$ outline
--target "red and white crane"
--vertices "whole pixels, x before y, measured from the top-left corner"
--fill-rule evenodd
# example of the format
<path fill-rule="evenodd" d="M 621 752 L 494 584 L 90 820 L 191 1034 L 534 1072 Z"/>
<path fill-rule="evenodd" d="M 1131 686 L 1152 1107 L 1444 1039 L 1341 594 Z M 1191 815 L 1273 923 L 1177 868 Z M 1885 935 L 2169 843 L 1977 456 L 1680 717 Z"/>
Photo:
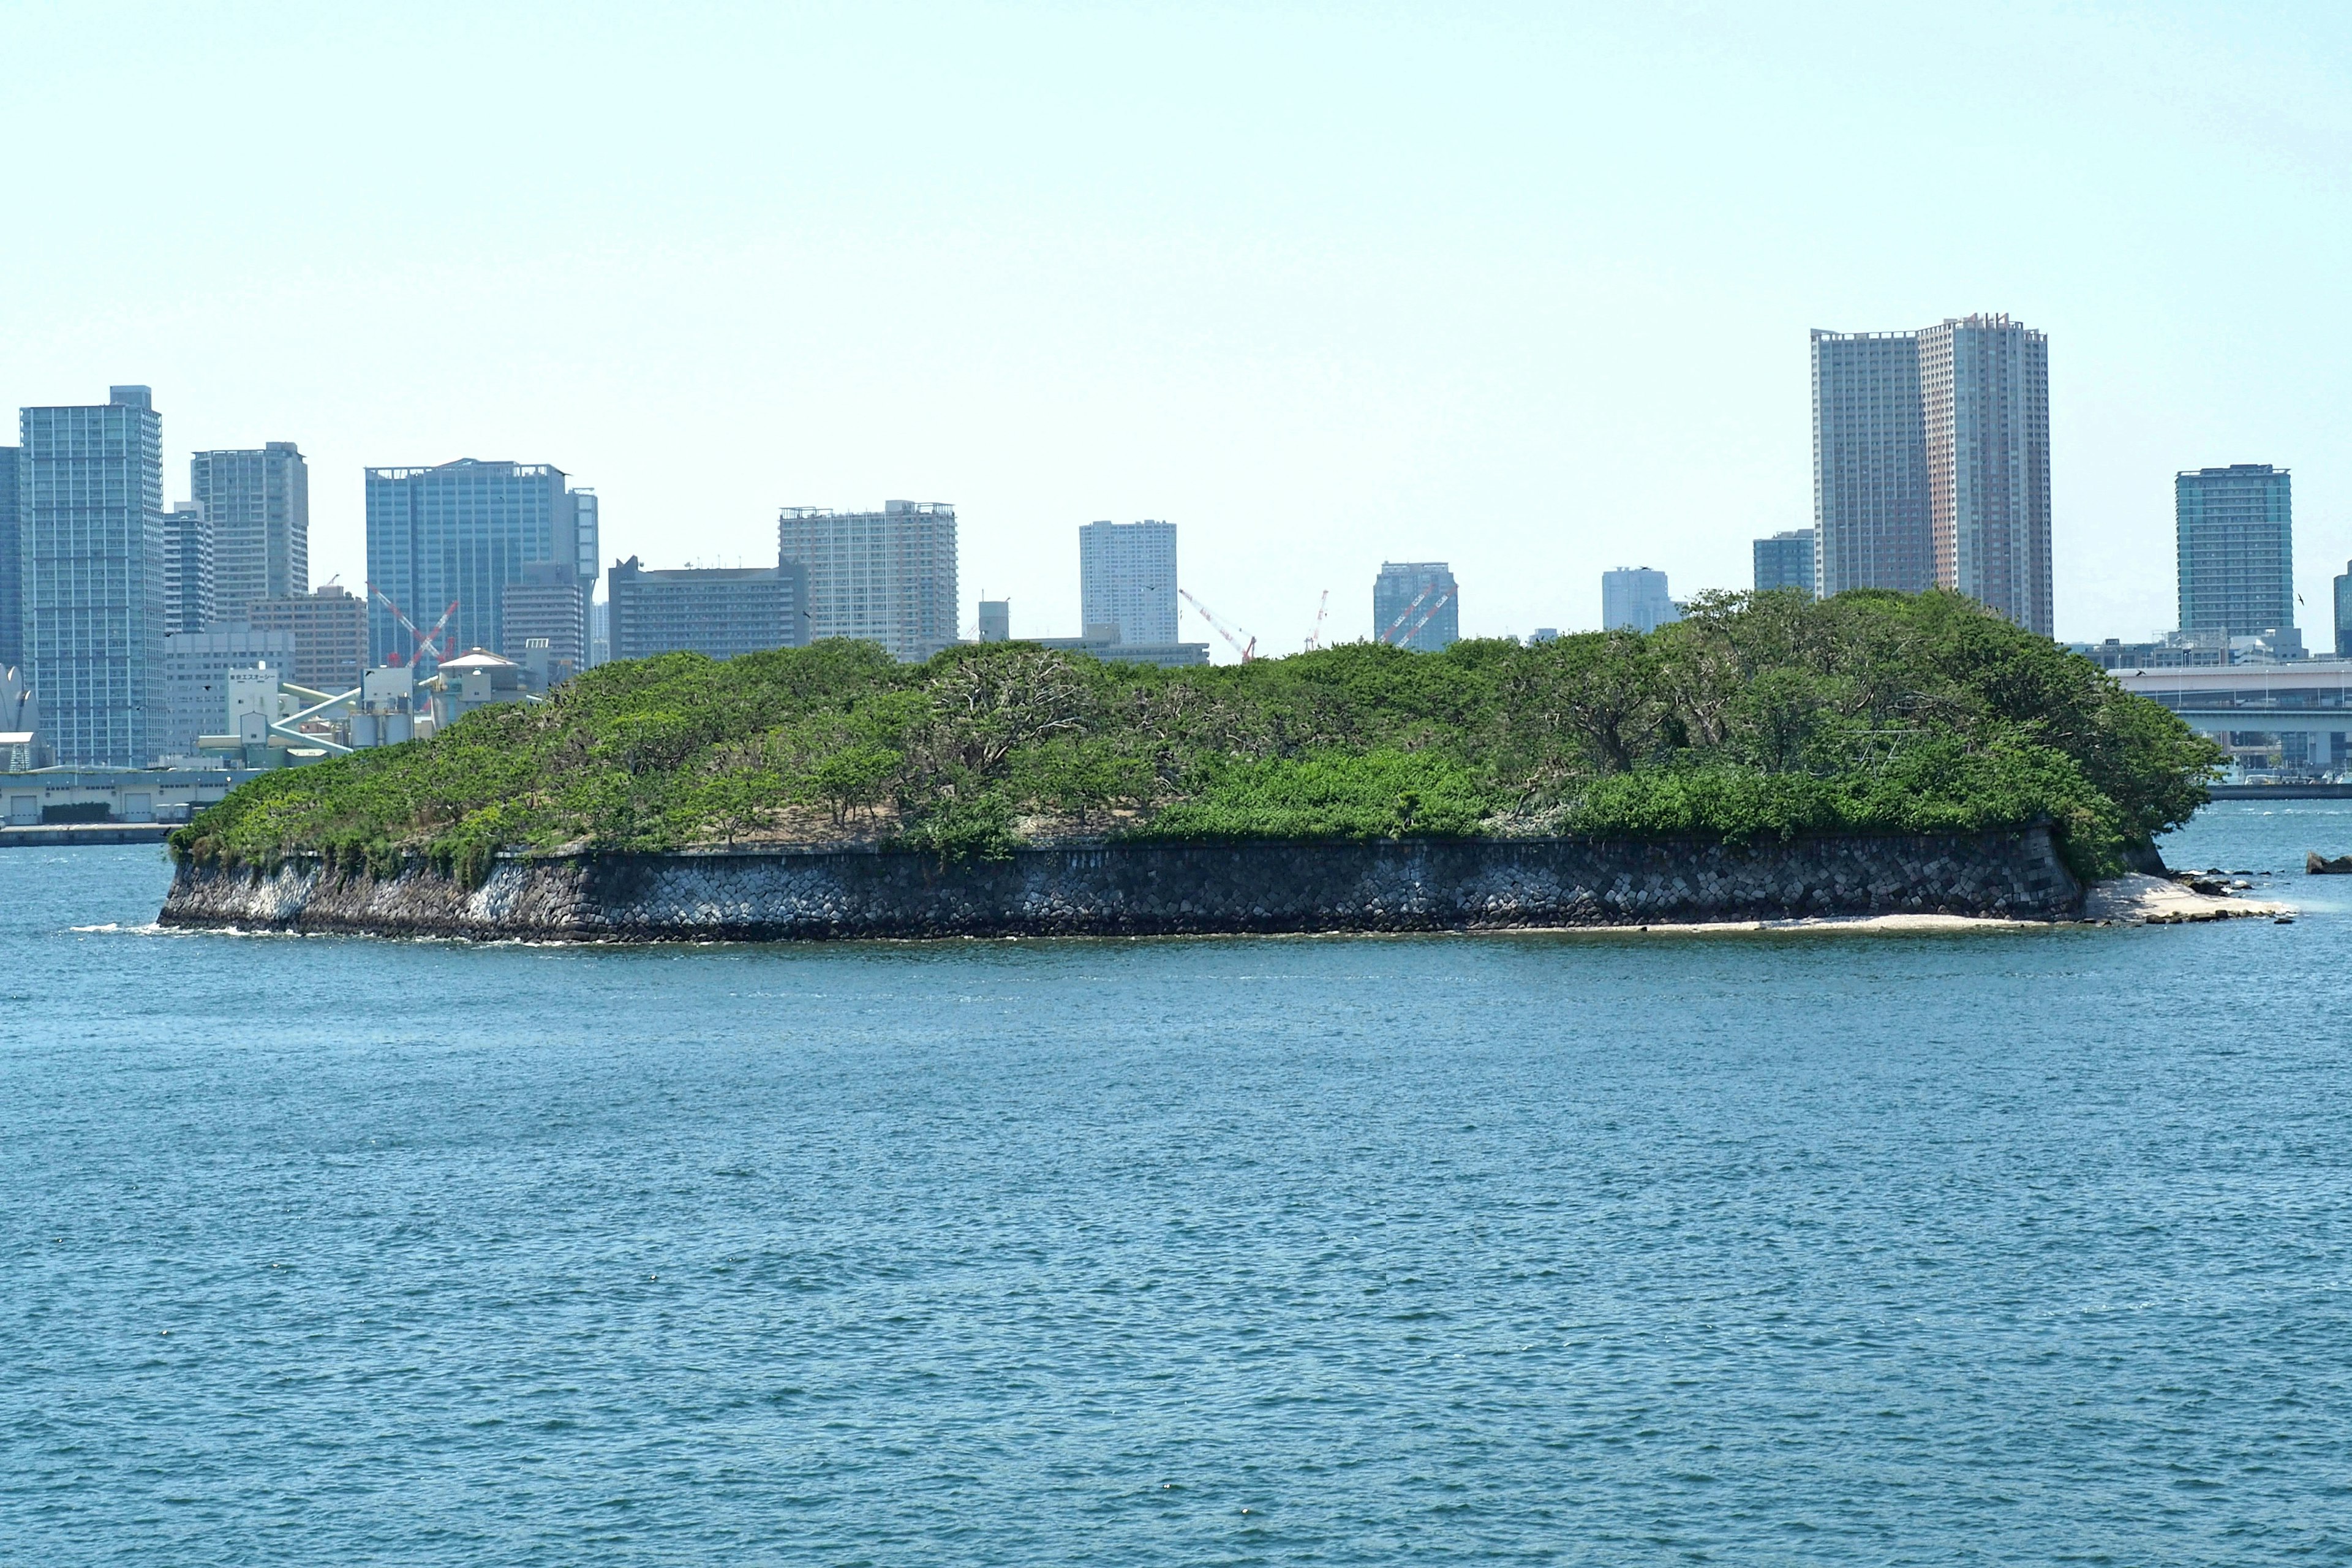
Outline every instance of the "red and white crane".
<path fill-rule="evenodd" d="M 1179 588 L 1180 594 L 1240 656 L 1241 661 L 1246 663 L 1255 661 L 1256 637 L 1239 628 L 1231 627 L 1188 591 Z"/>

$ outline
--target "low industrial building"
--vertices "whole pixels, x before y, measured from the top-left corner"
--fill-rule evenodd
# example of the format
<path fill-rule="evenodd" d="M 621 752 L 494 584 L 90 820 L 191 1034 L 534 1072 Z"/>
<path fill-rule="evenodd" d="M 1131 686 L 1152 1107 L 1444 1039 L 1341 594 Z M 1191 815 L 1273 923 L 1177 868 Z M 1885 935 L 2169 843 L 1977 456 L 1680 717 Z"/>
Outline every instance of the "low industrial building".
<path fill-rule="evenodd" d="M 1034 639 L 1039 647 L 1064 651 L 1081 653 L 1105 661 L 1138 663 L 1167 668 L 1202 666 L 1210 662 L 1206 643 L 1130 643 L 1120 640 L 1113 627 L 1090 628 L 1090 635 L 1077 637 Z"/>
<path fill-rule="evenodd" d="M 0 774 L 0 808 L 9 827 L 20 827 L 79 822 L 172 823 L 187 821 L 194 813 L 222 799 L 234 786 L 257 775 L 258 770 L 234 768 L 201 769 L 128 769 L 54 767 Z"/>

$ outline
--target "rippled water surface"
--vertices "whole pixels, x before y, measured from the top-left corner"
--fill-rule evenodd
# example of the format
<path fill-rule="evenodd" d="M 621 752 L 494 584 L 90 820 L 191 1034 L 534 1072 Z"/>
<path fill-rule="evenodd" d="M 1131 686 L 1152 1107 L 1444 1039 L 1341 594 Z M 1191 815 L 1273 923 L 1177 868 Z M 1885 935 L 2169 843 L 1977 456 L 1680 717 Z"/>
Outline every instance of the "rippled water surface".
<path fill-rule="evenodd" d="M 2352 879 L 2304 879 L 2305 850 L 2352 851 L 2352 802 L 2218 806 L 2167 847 L 2175 863 L 2275 871 L 2304 918 L 2191 927 L 1892 936 L 1548 936 L 588 950 L 144 932 L 166 878 L 154 850 L 0 851 L 0 1563 L 845 1563 L 2332 1562 L 2352 1557 Z"/>

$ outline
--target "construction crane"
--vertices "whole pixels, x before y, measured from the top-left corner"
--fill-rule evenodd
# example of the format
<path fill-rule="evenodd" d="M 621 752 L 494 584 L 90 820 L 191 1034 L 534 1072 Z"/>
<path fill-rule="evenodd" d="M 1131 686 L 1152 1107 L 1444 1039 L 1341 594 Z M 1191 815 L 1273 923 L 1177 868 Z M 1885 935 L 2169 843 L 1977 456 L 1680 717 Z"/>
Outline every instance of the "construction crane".
<path fill-rule="evenodd" d="M 1435 583 L 1425 585 L 1381 635 L 1379 641 L 1402 647 L 1417 635 L 1454 595 L 1455 590 L 1452 585 L 1440 590 Z M 1423 602 L 1429 600 L 1433 592 L 1438 596 L 1423 611 Z M 1409 629 L 1404 629 L 1408 621 L 1412 622 Z M 1421 612 L 1415 620 L 1416 612 Z"/>
<path fill-rule="evenodd" d="M 413 645 L 408 662 L 413 663 L 427 652 L 434 653 L 436 661 L 443 656 L 437 647 L 438 638 L 458 606 L 459 601 L 452 600 L 430 632 L 421 631 L 391 597 L 378 589 L 371 582 L 366 584 L 369 595 L 384 607 L 412 637 Z M 404 662 L 396 651 L 387 655 L 388 662 L 395 666 Z"/>
<path fill-rule="evenodd" d="M 1256 639 L 1255 636 L 1238 628 L 1231 627 L 1188 591 L 1179 588 L 1180 595 L 1197 610 L 1226 643 L 1236 650 L 1244 663 L 1255 661 Z"/>
<path fill-rule="evenodd" d="M 1313 651 L 1320 647 L 1320 635 L 1328 612 L 1328 588 L 1322 592 L 1312 626 L 1304 645 L 1307 650 Z"/>

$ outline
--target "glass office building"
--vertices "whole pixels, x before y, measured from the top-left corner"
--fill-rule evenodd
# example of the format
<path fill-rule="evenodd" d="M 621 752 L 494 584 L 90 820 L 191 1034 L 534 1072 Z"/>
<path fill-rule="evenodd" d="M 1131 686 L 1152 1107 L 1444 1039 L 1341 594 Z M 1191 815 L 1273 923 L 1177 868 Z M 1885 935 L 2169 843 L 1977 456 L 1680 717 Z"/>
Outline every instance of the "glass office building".
<path fill-rule="evenodd" d="M 1373 609 L 1376 640 L 1419 651 L 1440 651 L 1458 639 L 1458 587 L 1447 563 L 1383 563 L 1375 583 Z"/>
<path fill-rule="evenodd" d="M 1602 575 L 1602 629 L 1646 634 L 1681 618 L 1681 612 L 1671 599 L 1667 574 L 1654 569 L 1635 568 L 1607 571 Z"/>
<path fill-rule="evenodd" d="M 593 498 L 567 489 L 564 472 L 551 466 L 465 459 L 431 468 L 369 468 L 365 475 L 370 656 L 373 664 L 411 661 L 446 612 L 450 619 L 436 645 L 443 652 L 498 648 L 502 639 L 506 589 L 525 580 L 525 567 L 544 561 L 568 563 L 584 606 L 595 582 L 597 514 Z"/>
<path fill-rule="evenodd" d="M 1759 592 L 1794 588 L 1811 597 L 1815 588 L 1815 534 L 1812 529 L 1788 530 L 1752 542 L 1753 588 Z"/>
<path fill-rule="evenodd" d="M 103 405 L 29 407 L 20 410 L 17 492 L 25 666 L 40 703 L 44 734 L 60 764 L 142 768 L 155 760 L 169 718 L 164 668 L 165 575 L 160 420 L 147 386 L 116 386 Z"/>

